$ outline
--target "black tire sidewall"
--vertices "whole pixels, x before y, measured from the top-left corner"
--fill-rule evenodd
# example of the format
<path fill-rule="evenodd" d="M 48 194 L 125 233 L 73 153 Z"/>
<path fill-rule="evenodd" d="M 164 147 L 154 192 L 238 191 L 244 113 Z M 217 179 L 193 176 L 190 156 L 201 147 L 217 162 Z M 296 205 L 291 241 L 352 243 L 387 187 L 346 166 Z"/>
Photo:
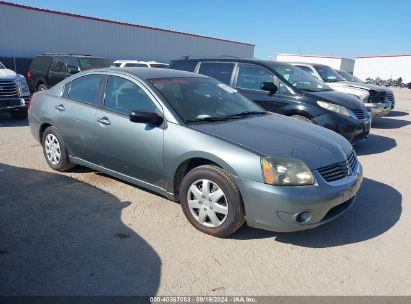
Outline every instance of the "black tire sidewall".
<path fill-rule="evenodd" d="M 42 147 L 44 156 L 49 166 L 53 169 L 59 171 L 65 171 L 73 167 L 74 166 L 70 163 L 68 155 L 65 144 L 57 128 L 50 126 L 44 132 L 42 138 Z M 45 140 L 48 134 L 53 134 L 57 139 L 59 143 L 60 147 L 61 156 L 60 161 L 57 165 L 52 164 L 47 157 L 45 149 Z"/>
<path fill-rule="evenodd" d="M 197 229 L 208 234 L 219 237 L 223 237 L 233 234 L 244 222 L 244 211 L 243 204 L 239 190 L 228 174 L 220 168 L 213 166 L 201 166 L 190 171 L 183 179 L 180 189 L 180 202 L 184 213 L 189 222 Z M 224 223 L 218 227 L 206 227 L 200 224 L 192 215 L 188 206 L 187 195 L 189 188 L 194 182 L 201 179 L 207 179 L 218 185 L 224 193 L 228 204 L 228 216 Z"/>
<path fill-rule="evenodd" d="M 42 90 L 39 89 L 42 87 L 44 87 L 46 91 L 47 89 L 47 85 L 43 83 L 41 83 L 37 86 L 37 90 L 38 92 Z"/>

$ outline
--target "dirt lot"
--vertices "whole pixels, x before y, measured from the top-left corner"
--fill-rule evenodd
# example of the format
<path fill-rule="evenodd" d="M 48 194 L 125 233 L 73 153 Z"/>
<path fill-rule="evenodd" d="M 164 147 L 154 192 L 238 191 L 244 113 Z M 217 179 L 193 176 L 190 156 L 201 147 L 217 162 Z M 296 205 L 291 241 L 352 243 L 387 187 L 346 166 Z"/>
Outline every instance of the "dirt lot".
<path fill-rule="evenodd" d="M 229 239 L 217 239 L 198 232 L 186 221 L 178 204 L 107 176 L 81 168 L 66 174 L 55 173 L 46 165 L 40 146 L 31 136 L 27 122 L 14 121 L 5 114 L 0 115 L 0 295 L 11 295 L 235 295 L 411 295 L 411 114 L 411 89 L 396 90 L 397 106 L 389 117 L 374 121 L 369 140 L 355 148 L 365 171 L 365 178 L 356 203 L 350 211 L 332 223 L 310 231 L 286 234 L 273 233 L 244 227 Z"/>

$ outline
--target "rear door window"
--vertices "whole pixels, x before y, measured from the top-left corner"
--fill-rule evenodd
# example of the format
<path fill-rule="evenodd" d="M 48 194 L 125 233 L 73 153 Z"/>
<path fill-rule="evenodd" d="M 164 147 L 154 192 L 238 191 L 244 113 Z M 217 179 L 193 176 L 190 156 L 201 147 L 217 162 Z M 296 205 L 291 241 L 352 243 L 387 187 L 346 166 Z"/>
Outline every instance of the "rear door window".
<path fill-rule="evenodd" d="M 79 70 L 79 66 L 77 58 L 73 57 L 68 57 L 67 64 L 67 69 L 70 70 L 70 69 L 75 70 Z"/>
<path fill-rule="evenodd" d="M 63 94 L 65 97 L 88 104 L 93 105 L 98 105 L 98 93 L 101 81 L 103 76 L 101 75 L 89 75 L 81 77 L 75 79 L 69 83 L 65 85 L 65 88 Z"/>
<path fill-rule="evenodd" d="M 53 72 L 60 73 L 65 73 L 67 72 L 66 61 L 66 57 L 58 56 L 60 57 L 55 57 L 55 60 L 52 69 Z"/>
<path fill-rule="evenodd" d="M 198 73 L 201 74 L 214 78 L 228 85 L 230 85 L 233 72 L 235 64 L 233 63 L 208 62 L 202 62 Z"/>

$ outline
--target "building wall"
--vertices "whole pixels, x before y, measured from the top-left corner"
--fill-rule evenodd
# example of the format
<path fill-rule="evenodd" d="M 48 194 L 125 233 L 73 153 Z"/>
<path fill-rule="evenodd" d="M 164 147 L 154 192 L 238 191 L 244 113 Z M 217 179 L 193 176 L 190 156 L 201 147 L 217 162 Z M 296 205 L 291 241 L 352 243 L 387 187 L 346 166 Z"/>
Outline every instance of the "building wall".
<path fill-rule="evenodd" d="M 353 73 L 354 65 L 354 60 L 346 58 L 335 57 L 329 56 L 313 56 L 309 55 L 287 54 L 277 54 L 276 57 L 277 61 L 288 62 L 296 62 L 315 63 L 327 65 L 335 69 L 339 69 L 344 70 L 350 73 Z"/>
<path fill-rule="evenodd" d="M 357 57 L 355 60 L 355 64 L 354 75 L 364 80 L 367 78 L 380 78 L 384 80 L 393 79 L 397 79 L 401 77 L 405 83 L 411 82 L 411 53 L 406 55 L 377 56 L 373 57 Z"/>
<path fill-rule="evenodd" d="M 21 57 L 31 57 L 46 52 L 61 52 L 87 54 L 106 57 L 112 59 L 128 59 L 155 60 L 165 62 L 186 55 L 194 55 L 198 56 L 205 55 L 229 55 L 243 57 L 254 57 L 254 45 L 195 35 L 114 22 L 106 21 L 90 18 L 42 10 L 4 3 L 0 3 L 0 56 Z"/>

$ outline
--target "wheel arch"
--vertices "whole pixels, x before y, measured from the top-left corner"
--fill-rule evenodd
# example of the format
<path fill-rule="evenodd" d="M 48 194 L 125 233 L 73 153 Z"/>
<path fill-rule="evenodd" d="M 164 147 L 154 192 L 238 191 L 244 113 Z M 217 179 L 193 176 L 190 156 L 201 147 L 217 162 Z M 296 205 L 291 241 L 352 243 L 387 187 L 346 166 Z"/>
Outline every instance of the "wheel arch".
<path fill-rule="evenodd" d="M 311 119 L 315 117 L 317 113 L 314 112 L 317 112 L 309 108 L 304 106 L 299 106 L 295 107 L 291 107 L 284 109 L 284 110 L 283 114 L 287 116 L 298 115 L 300 115 L 308 118 Z"/>
<path fill-rule="evenodd" d="M 169 181 L 170 189 L 174 196 L 174 200 L 177 201 L 179 200 L 179 192 L 181 183 L 184 177 L 188 172 L 197 167 L 204 165 L 213 165 L 218 167 L 226 171 L 230 175 L 236 175 L 232 167 L 228 165 L 225 161 L 213 155 L 204 154 L 204 155 L 191 155 L 179 160 L 176 165 L 172 171 L 173 172 L 171 180 Z"/>

